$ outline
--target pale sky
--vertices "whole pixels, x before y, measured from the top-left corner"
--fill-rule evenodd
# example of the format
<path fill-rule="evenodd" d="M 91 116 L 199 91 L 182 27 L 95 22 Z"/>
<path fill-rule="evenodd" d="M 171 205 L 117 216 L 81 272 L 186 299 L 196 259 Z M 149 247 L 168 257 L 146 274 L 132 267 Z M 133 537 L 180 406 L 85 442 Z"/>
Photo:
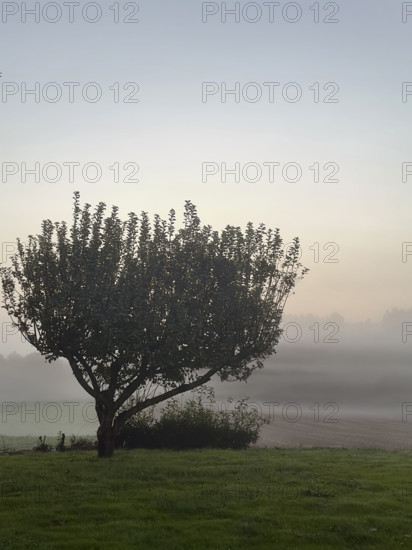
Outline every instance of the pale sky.
<path fill-rule="evenodd" d="M 201 221 L 220 230 L 228 224 L 245 226 L 248 221 L 279 229 L 286 244 L 298 235 L 302 244 L 302 264 L 311 270 L 287 302 L 283 326 L 289 326 L 277 352 L 247 384 L 218 385 L 218 398 L 250 396 L 254 402 L 338 403 L 341 418 L 359 411 L 401 419 L 402 402 L 410 400 L 412 327 L 412 154 L 410 132 L 412 125 L 412 2 L 381 0 L 348 0 L 337 2 L 201 2 L 197 0 L 145 0 L 138 2 L 26 2 L 38 14 L 23 13 L 22 2 L 3 2 L 0 26 L 1 144 L 0 261 L 6 262 L 17 238 L 39 233 L 43 219 L 72 222 L 73 191 L 80 191 L 82 203 L 117 205 L 123 218 L 131 211 L 166 215 L 173 207 L 181 220 L 185 199 L 196 203 Z M 0 402 L 87 399 L 63 359 L 49 365 L 12 331 L 4 310 L 0 310 Z M 14 413 L 0 425 L 1 433 L 39 433 L 39 423 L 30 427 Z M 41 433 L 56 434 L 61 425 L 49 423 Z M 83 418 L 78 433 L 91 432 Z M 303 336 L 294 342 L 295 329 Z"/>
<path fill-rule="evenodd" d="M 411 81 L 412 3 L 372 0 L 320 3 L 317 15 L 312 1 L 268 3 L 240 2 L 239 22 L 223 8 L 236 8 L 236 3 L 154 0 L 119 4 L 118 15 L 106 5 L 88 8 L 84 14 L 79 7 L 55 3 L 62 11 L 41 1 L 39 17 L 22 13 L 20 3 L 3 3 L 1 80 L 2 86 L 1 118 L 2 184 L 0 211 L 0 228 L 3 262 L 16 238 L 39 232 L 42 219 L 71 221 L 73 190 L 80 190 L 82 202 L 116 204 L 124 218 L 130 210 L 165 216 L 171 207 L 181 214 L 186 198 L 196 203 L 201 220 L 219 230 L 227 224 L 244 226 L 249 221 L 279 228 L 286 243 L 298 235 L 303 247 L 302 263 L 311 269 L 285 307 L 288 314 L 328 316 L 338 312 L 347 322 L 380 321 L 387 310 L 411 308 L 412 244 L 411 204 L 412 174 L 411 129 L 412 83 L 402 99 L 402 83 Z M 239 165 L 240 182 L 231 174 L 222 182 L 222 165 L 232 170 Z M 87 182 L 97 173 L 90 163 L 97 163 L 102 174 L 98 182 Z M 402 180 L 402 163 L 411 162 L 410 175 Z M 40 182 L 24 170 L 33 170 L 39 162 Z M 69 163 L 73 163 L 74 177 L 70 183 Z M 409 253 L 402 262 L 402 242 Z M 260 181 L 253 181 L 257 170 L 263 172 Z M 223 91 L 237 88 L 240 97 Z M 102 92 L 101 100 L 94 102 L 94 94 Z M 338 182 L 322 181 L 328 174 Z M 296 169 L 302 172 L 300 180 L 295 182 Z M 320 182 L 313 180 L 318 165 Z M 114 181 L 118 165 L 120 182 Z M 270 182 L 269 165 L 275 170 Z M 37 88 L 39 95 L 26 93 Z M 2 310 L 0 320 L 8 320 Z M 125 18 L 139 21 L 126 23 Z"/>

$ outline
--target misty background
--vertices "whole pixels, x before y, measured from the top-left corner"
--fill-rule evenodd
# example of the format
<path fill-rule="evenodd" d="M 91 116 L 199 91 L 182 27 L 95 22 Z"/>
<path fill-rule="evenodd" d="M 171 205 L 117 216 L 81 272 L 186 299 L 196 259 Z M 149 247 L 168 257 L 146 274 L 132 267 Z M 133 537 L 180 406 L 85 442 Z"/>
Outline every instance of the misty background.
<path fill-rule="evenodd" d="M 292 422 L 299 415 L 298 421 L 314 419 L 316 413 L 320 422 L 328 418 L 341 422 L 350 419 L 389 420 L 402 424 L 409 419 L 402 414 L 402 404 L 411 403 L 406 410 L 412 413 L 412 368 L 411 361 L 412 339 L 412 308 L 408 310 L 394 310 L 385 313 L 381 322 L 348 323 L 337 313 L 327 318 L 284 315 L 281 326 L 285 329 L 275 355 L 268 358 L 263 369 L 255 371 L 246 383 L 211 380 L 219 406 L 231 410 L 234 405 L 227 402 L 228 396 L 238 400 L 249 395 L 250 405 L 273 421 L 275 415 L 283 415 L 283 422 Z M 3 344 L 3 348 L 19 348 L 19 354 L 15 351 L 0 356 L 1 385 L 0 390 L 0 435 L 56 435 L 59 430 L 77 435 L 94 434 L 97 426 L 93 400 L 80 388 L 66 360 L 58 360 L 49 364 L 27 343 L 22 343 L 19 335 L 8 336 L 8 342 Z M 189 393 L 178 397 L 182 403 L 193 395 Z"/>

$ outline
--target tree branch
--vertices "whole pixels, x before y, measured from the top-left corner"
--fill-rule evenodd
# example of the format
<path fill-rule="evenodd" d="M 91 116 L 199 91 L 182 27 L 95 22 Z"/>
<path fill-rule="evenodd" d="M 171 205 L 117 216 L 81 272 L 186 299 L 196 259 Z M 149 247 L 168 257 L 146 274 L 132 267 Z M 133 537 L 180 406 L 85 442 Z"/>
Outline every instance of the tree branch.
<path fill-rule="evenodd" d="M 86 372 L 89 377 L 91 383 L 94 391 L 96 394 L 100 392 L 100 388 L 94 375 L 92 370 L 83 357 L 79 356 L 73 356 L 81 365 Z"/>
<path fill-rule="evenodd" d="M 127 420 L 135 414 L 146 408 L 168 399 L 174 396 L 195 388 L 209 381 L 213 375 L 217 373 L 222 367 L 216 367 L 211 369 L 204 375 L 192 382 L 184 384 L 178 387 L 163 393 L 163 394 L 150 398 L 143 402 L 138 403 L 128 410 L 121 413 L 116 417 L 115 424 L 118 425 L 122 425 Z"/>
<path fill-rule="evenodd" d="M 143 357 L 140 370 L 138 375 L 135 380 L 128 384 L 127 388 L 124 390 L 116 400 L 114 404 L 115 410 L 119 410 L 120 408 L 132 395 L 142 384 L 144 381 L 146 376 L 148 363 L 147 358 Z"/>
<path fill-rule="evenodd" d="M 85 391 L 95 399 L 97 394 L 95 390 L 87 384 L 82 375 L 82 371 L 81 370 L 77 364 L 76 360 L 72 357 L 68 358 L 72 371 L 76 378 L 79 383 Z"/>
<path fill-rule="evenodd" d="M 121 356 L 119 355 L 114 361 L 111 366 L 110 369 L 110 377 L 109 388 L 115 390 L 116 388 L 119 373 L 122 367 L 122 365 Z"/>

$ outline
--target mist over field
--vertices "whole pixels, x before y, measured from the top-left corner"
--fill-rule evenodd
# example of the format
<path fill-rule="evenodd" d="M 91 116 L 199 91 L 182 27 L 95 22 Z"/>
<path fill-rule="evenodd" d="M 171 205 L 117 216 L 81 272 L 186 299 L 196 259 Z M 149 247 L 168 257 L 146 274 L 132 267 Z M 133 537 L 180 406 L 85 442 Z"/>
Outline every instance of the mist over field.
<path fill-rule="evenodd" d="M 302 420 L 314 419 L 316 413 L 321 422 L 325 419 L 342 421 L 357 418 L 377 420 L 391 420 L 402 424 L 402 404 L 412 402 L 412 369 L 411 360 L 412 338 L 412 310 L 395 310 L 384 313 L 381 322 L 347 323 L 338 313 L 325 318 L 310 316 L 284 316 L 281 324 L 285 331 L 275 354 L 266 360 L 264 369 L 255 371 L 246 383 L 211 381 L 220 406 L 229 409 L 234 406 L 226 402 L 229 395 L 236 400 L 248 396 L 252 406 L 259 408 L 263 415 L 286 415 L 291 424 L 283 428 L 292 428 L 293 421 L 300 413 Z M 0 359 L 1 384 L 0 389 L 0 435 L 56 435 L 59 430 L 80 435 L 95 433 L 97 426 L 92 400 L 80 387 L 65 360 L 58 360 L 50 365 L 26 343 L 18 347 L 20 353 L 1 354 Z M 16 334 L 2 347 L 15 346 L 19 338 Z M 178 397 L 183 401 L 191 397 L 190 393 Z"/>

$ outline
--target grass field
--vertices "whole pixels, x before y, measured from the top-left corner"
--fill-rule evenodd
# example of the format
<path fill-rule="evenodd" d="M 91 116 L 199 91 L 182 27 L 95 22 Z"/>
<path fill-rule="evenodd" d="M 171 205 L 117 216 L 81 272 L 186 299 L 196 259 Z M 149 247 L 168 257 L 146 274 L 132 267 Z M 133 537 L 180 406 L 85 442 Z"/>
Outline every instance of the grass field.
<path fill-rule="evenodd" d="M 179 452 L 152 450 L 117 451 L 113 459 L 98 459 L 94 451 L 0 456 L 0 549 L 191 549 L 269 549 L 273 550 L 366 548 L 375 549 L 412 548 L 412 451 L 396 451 L 316 449 L 251 449 L 244 451 L 207 450 Z"/>

